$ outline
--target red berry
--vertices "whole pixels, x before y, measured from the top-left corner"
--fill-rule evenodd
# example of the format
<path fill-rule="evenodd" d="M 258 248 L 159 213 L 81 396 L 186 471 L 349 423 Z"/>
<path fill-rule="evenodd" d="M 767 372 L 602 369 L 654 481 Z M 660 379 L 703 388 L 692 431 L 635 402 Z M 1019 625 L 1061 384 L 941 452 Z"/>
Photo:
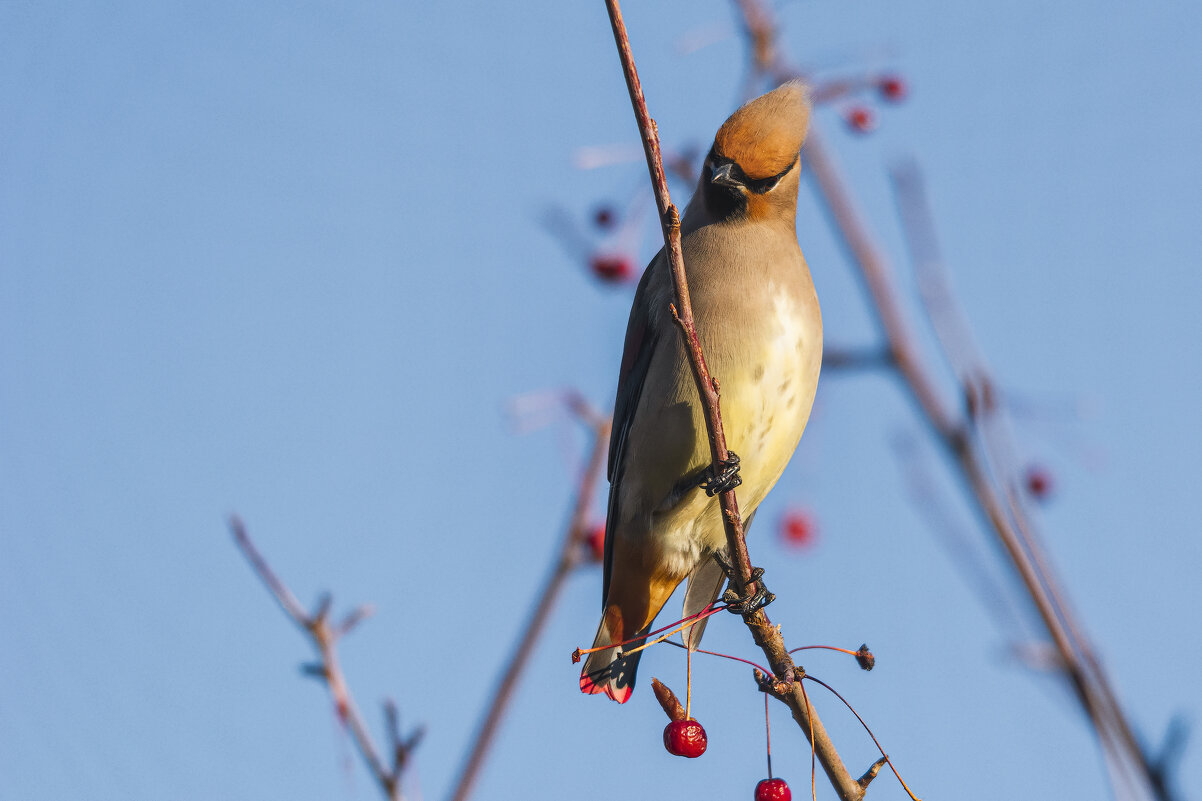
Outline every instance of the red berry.
<path fill-rule="evenodd" d="M 908 88 L 903 79 L 896 75 L 887 75 L 881 77 L 878 81 L 877 87 L 881 97 L 890 102 L 900 102 L 905 99 L 908 93 Z"/>
<path fill-rule="evenodd" d="M 816 534 L 816 526 L 813 517 L 806 510 L 795 509 L 787 512 L 781 519 L 780 534 L 783 540 L 789 545 L 803 547 L 813 544 Z"/>
<path fill-rule="evenodd" d="M 673 720 L 665 727 L 663 737 L 666 750 L 673 755 L 689 758 L 697 758 L 705 752 L 707 745 L 707 738 L 704 728 L 695 719 Z"/>
<path fill-rule="evenodd" d="M 607 206 L 602 206 L 595 209 L 593 220 L 595 225 L 601 229 L 608 229 L 612 227 L 615 221 L 615 215 L 612 209 Z"/>
<path fill-rule="evenodd" d="M 634 269 L 631 261 L 624 256 L 616 255 L 605 255 L 597 254 L 590 259 L 590 269 L 597 277 L 607 282 L 618 283 L 628 280 L 633 274 Z"/>
<path fill-rule="evenodd" d="M 876 128 L 876 119 L 871 109 L 865 106 L 854 106 L 847 110 L 844 116 L 846 124 L 854 131 L 858 133 L 866 133 L 870 132 Z"/>
<path fill-rule="evenodd" d="M 1044 500 L 1051 494 L 1053 483 L 1051 474 L 1040 466 L 1032 466 L 1027 469 L 1025 480 L 1026 487 L 1030 495 L 1037 500 Z"/>
<path fill-rule="evenodd" d="M 791 792 L 785 780 L 780 778 L 762 779 L 757 785 L 755 791 L 755 801 L 791 801 Z"/>
<path fill-rule="evenodd" d="M 603 560 L 604 556 L 604 548 L 606 527 L 605 523 L 599 523 L 590 530 L 587 535 L 586 540 L 588 547 L 589 553 L 593 560 L 599 562 Z"/>

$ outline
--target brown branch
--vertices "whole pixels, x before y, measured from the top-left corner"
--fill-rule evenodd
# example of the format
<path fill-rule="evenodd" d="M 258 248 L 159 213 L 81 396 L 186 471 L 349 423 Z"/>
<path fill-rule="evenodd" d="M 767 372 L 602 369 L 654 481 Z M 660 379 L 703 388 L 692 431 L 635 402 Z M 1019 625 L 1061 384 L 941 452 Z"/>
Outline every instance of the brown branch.
<path fill-rule="evenodd" d="M 890 179 L 900 220 L 924 311 L 953 372 L 962 384 L 973 383 L 975 375 L 984 373 L 983 358 L 964 314 L 955 301 L 938 246 L 933 217 L 917 167 L 911 160 L 893 165 L 890 171 Z M 990 410 L 994 403 L 983 403 L 978 405 Z"/>
<path fill-rule="evenodd" d="M 875 761 L 862 776 L 858 779 L 858 783 L 866 790 L 868 786 L 878 774 L 880 770 L 889 760 L 887 756 L 882 756 Z"/>
<path fill-rule="evenodd" d="M 572 513 L 551 571 L 532 613 L 495 688 L 485 716 L 469 749 L 451 800 L 463 801 L 470 796 L 498 729 L 511 701 L 517 685 L 568 576 L 581 562 L 581 553 L 589 524 L 591 503 L 595 486 L 604 468 L 610 433 L 611 421 L 594 411 L 577 395 L 570 395 L 568 404 L 578 416 L 589 425 L 593 433 L 591 452 L 578 484 Z"/>
<path fill-rule="evenodd" d="M 339 626 L 331 625 L 329 618 L 331 601 L 328 595 L 321 598 L 313 614 L 306 612 L 292 593 L 273 571 L 252 542 L 241 519 L 235 516 L 229 522 L 235 542 L 259 578 L 272 594 L 287 616 L 307 635 L 318 654 L 319 662 L 305 667 L 305 672 L 324 681 L 334 702 L 337 716 L 350 732 L 351 737 L 373 777 L 389 801 L 401 801 L 403 797 L 400 786 L 402 768 L 420 736 L 420 731 L 403 744 L 398 734 L 392 734 L 395 743 L 390 767 L 386 767 L 355 702 L 339 663 L 335 646 L 340 635 L 366 615 L 364 606 L 353 612 Z M 395 719 L 395 708 L 389 713 L 391 702 L 385 705 L 385 715 L 391 726 Z"/>
<path fill-rule="evenodd" d="M 1103 742 L 1103 747 L 1127 754 L 1159 797 L 1164 797 L 1152 760 L 1136 738 L 1112 688 L 1046 554 L 1032 516 L 1014 488 L 1015 451 L 1000 404 L 993 401 L 995 383 L 983 356 L 974 345 L 964 314 L 956 307 L 938 249 L 933 219 L 918 169 L 911 164 L 891 170 L 891 178 L 902 223 L 927 311 L 947 359 L 970 399 L 985 399 L 969 402 L 969 414 L 981 435 L 977 442 L 980 458 L 995 477 L 987 489 L 1008 514 L 1011 525 L 998 531 L 1008 552 L 1017 552 L 1024 565 L 1017 567 L 1057 647 L 1062 664 Z M 1118 741 L 1108 746 L 1107 738 Z"/>
<path fill-rule="evenodd" d="M 1001 629 L 1010 637 L 1029 636 L 1030 632 L 1024 632 L 1023 620 L 1014 605 L 1014 599 L 1006 592 L 971 546 L 969 535 L 956 521 L 952 512 L 945 505 L 930 471 L 925 455 L 909 433 L 893 438 L 892 445 L 898 459 L 901 476 L 915 508 L 926 520 L 928 528 L 939 538 L 944 549 L 957 566 L 957 570 L 967 587 L 977 595 L 982 605 L 990 612 Z"/>
<path fill-rule="evenodd" d="M 1130 729 L 1099 672 L 1091 669 L 1065 623 L 1066 609 L 1055 601 L 1047 586 L 1055 580 L 1035 561 L 1023 536 L 1023 527 L 1016 523 L 1004 492 L 999 490 L 990 468 L 988 453 L 971 433 L 978 414 L 992 414 L 992 402 L 978 400 L 991 397 L 992 382 L 981 379 L 985 374 L 979 366 L 970 374 L 960 364 L 958 372 L 976 379 L 962 384 L 962 392 L 973 412 L 967 422 L 952 413 L 940 395 L 929 368 L 921 358 L 917 344 L 905 316 L 887 261 L 873 241 L 828 151 L 815 131 L 811 131 L 804 153 L 819 190 L 865 284 L 903 381 L 935 436 L 959 470 L 959 474 L 988 528 L 996 535 L 1056 647 L 1076 695 L 1099 737 L 1105 754 L 1127 753 L 1128 761 L 1142 767 L 1148 763 L 1140 751 L 1131 749 Z M 1128 741 L 1115 748 L 1115 739 Z"/>
<path fill-rule="evenodd" d="M 681 246 L 679 213 L 671 202 L 663 167 L 657 129 L 649 114 L 635 65 L 618 0 L 605 0 L 627 86 L 643 143 L 658 209 L 676 296 L 673 312 L 684 334 L 691 367 L 704 412 L 712 459 L 716 465 L 728 458 L 719 405 L 719 384 L 709 373 L 694 324 Z M 785 647 L 779 629 L 772 625 L 761 609 L 743 617 L 755 641 L 767 656 L 777 679 L 780 697 L 787 702 L 802 729 L 811 739 L 818 757 L 838 795 L 845 801 L 859 801 L 865 792 L 848 772 L 816 713 L 809 708 L 792 660 Z M 718 494 L 730 556 L 736 572 L 731 582 L 742 595 L 755 590 L 742 524 L 734 491 Z"/>
<path fill-rule="evenodd" d="M 873 307 L 883 331 L 896 368 L 905 380 L 921 410 L 942 439 L 951 441 L 962 435 L 957 417 L 943 400 L 922 358 L 914 335 L 894 291 L 885 259 L 872 241 L 818 130 L 812 127 L 802 152 L 836 228 L 856 265 L 873 302 Z"/>
<path fill-rule="evenodd" d="M 627 85 L 641 136 L 659 213 L 665 248 L 672 275 L 676 298 L 673 315 L 683 332 L 690 363 L 704 412 L 712 459 L 715 464 L 727 461 L 728 456 L 719 402 L 720 388 L 717 380 L 710 375 L 695 327 L 681 247 L 680 222 L 679 213 L 671 201 L 663 166 L 657 127 L 648 110 L 617 0 L 605 0 L 608 10 Z M 719 493 L 719 500 L 732 561 L 736 571 L 736 588 L 742 593 L 753 592 L 756 586 L 751 580 L 751 567 L 745 544 L 742 521 L 734 491 Z"/>
<path fill-rule="evenodd" d="M 1009 442 L 989 423 L 981 425 L 981 416 L 993 419 L 995 387 L 968 335 L 967 325 L 947 308 L 928 307 L 938 337 L 959 379 L 971 420 L 964 424 L 942 400 L 927 365 L 922 361 L 883 255 L 873 242 L 817 132 L 812 128 L 803 153 L 834 223 L 862 277 L 890 349 L 895 366 L 936 437 L 953 459 L 978 509 L 1003 546 L 1057 648 L 1081 704 L 1096 729 L 1105 755 L 1124 754 L 1126 766 L 1117 766 L 1117 778 L 1131 781 L 1127 769 L 1134 764 L 1146 787 L 1161 800 L 1170 798 L 1163 782 L 1158 782 L 1155 765 L 1140 745 L 1082 629 L 1068 605 L 1025 508 L 1013 493 L 999 488 L 989 468 L 1004 471 L 1003 457 L 1010 452 Z M 780 83 L 800 74 L 779 55 L 776 24 L 763 0 L 734 0 L 747 28 L 754 73 Z M 933 248 L 933 225 L 902 213 L 916 261 L 931 270 L 929 246 Z M 979 441 L 969 435 L 974 426 L 983 433 Z M 937 300 L 947 303 L 947 293 Z"/>

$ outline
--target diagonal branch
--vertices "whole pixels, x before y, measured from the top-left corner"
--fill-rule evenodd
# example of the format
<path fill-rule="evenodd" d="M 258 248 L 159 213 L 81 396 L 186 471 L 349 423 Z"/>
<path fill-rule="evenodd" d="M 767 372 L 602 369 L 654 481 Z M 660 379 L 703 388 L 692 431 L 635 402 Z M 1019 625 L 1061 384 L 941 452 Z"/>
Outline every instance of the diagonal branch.
<path fill-rule="evenodd" d="M 998 486 L 1002 458 L 1010 451 L 991 419 L 995 408 L 993 383 L 966 333 L 967 325 L 947 308 L 927 306 L 938 337 L 967 402 L 969 419 L 964 421 L 942 400 L 928 365 L 922 359 L 893 283 L 888 263 L 872 238 L 818 133 L 812 130 L 803 152 L 822 198 L 863 280 L 892 355 L 894 365 L 933 432 L 953 460 L 977 508 L 1002 545 L 1057 648 L 1066 673 L 1083 708 L 1093 724 L 1116 780 L 1126 783 L 1139 778 L 1161 799 L 1168 799 L 1156 782 L 1153 766 L 1136 739 L 1112 689 L 1067 603 L 1034 531 L 1029 515 L 1013 495 Z M 762 0 L 735 0 L 747 28 L 755 73 L 781 82 L 798 74 L 783 60 L 776 45 L 776 25 Z M 903 208 L 903 223 L 913 252 L 928 278 L 939 275 L 932 268 L 933 226 L 922 216 L 926 208 Z M 947 303 L 946 293 L 937 300 Z"/>
<path fill-rule="evenodd" d="M 910 165 L 892 170 L 891 177 L 905 233 L 926 306 L 943 351 L 969 397 L 968 412 L 980 436 L 974 439 L 975 450 L 994 477 L 987 490 L 996 497 L 992 502 L 1004 506 L 1011 524 L 998 532 L 1011 556 L 1060 654 L 1062 665 L 1108 753 L 1125 754 L 1135 765 L 1113 765 L 1118 774 L 1141 773 L 1159 799 L 1170 798 L 1157 781 L 1153 763 L 1133 732 L 1114 692 L 1044 550 L 1030 512 L 1013 487 L 1014 449 L 1001 406 L 995 401 L 995 383 L 980 351 L 973 346 L 966 319 L 955 306 L 938 253 L 932 216 L 917 166 Z"/>
<path fill-rule="evenodd" d="M 1095 729 L 1106 755 L 1126 754 L 1126 768 L 1120 768 L 1118 775 L 1122 777 L 1131 766 L 1146 764 L 1144 756 L 1121 740 L 1134 741 L 1125 734 L 1129 729 L 1107 685 L 1099 683 L 1100 675 L 1084 660 L 1065 623 L 1066 610 L 1058 604 L 1049 589 L 1049 580 L 1024 539 L 1024 525 L 1014 519 L 1012 507 L 996 483 L 987 452 L 973 435 L 977 414 L 990 414 L 991 383 L 982 379 L 983 372 L 973 373 L 973 379 L 960 385 L 970 411 L 970 420 L 962 421 L 941 397 L 929 366 L 923 361 L 901 303 L 886 258 L 876 246 L 820 136 L 812 130 L 804 153 L 819 191 L 859 271 L 894 357 L 895 366 L 936 439 L 948 453 L 988 529 L 997 537 L 1057 649 L 1074 692 Z"/>
<path fill-rule="evenodd" d="M 655 196 L 676 296 L 673 314 L 684 334 L 691 367 L 704 410 L 712 460 L 715 464 L 725 462 L 728 456 L 719 403 L 720 388 L 716 379 L 710 375 L 695 327 L 681 247 L 680 220 L 678 210 L 671 201 L 663 166 L 657 127 L 648 111 L 617 0 L 606 0 L 619 54 L 642 140 Z M 737 580 L 737 590 L 749 592 L 754 591 L 750 562 L 746 549 L 742 521 L 734 491 L 719 493 L 719 499 Z"/>
<path fill-rule="evenodd" d="M 635 65 L 618 0 L 605 0 L 615 40 L 644 148 L 654 190 L 677 300 L 674 312 L 685 336 L 690 363 L 704 411 L 712 458 L 715 463 L 725 461 L 728 456 L 720 412 L 718 381 L 709 375 L 694 324 L 681 247 L 680 222 L 678 211 L 671 201 L 663 168 L 657 129 L 649 114 Z M 865 791 L 848 772 L 816 713 L 810 708 L 793 662 L 784 645 L 779 629 L 772 625 L 761 609 L 743 617 L 756 643 L 764 651 L 777 678 L 778 696 L 787 702 L 804 733 L 811 738 L 815 751 L 839 797 L 845 801 L 860 801 Z M 736 574 L 733 582 L 742 594 L 754 590 L 742 522 L 734 491 L 720 493 L 719 498 L 729 550 Z"/>

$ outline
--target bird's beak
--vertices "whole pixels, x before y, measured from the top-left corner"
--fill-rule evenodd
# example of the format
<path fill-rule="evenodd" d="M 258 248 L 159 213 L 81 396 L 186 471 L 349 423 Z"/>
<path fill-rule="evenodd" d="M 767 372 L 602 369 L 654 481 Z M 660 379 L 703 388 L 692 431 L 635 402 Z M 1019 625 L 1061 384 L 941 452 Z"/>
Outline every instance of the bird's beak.
<path fill-rule="evenodd" d="M 732 174 L 733 165 L 728 163 L 714 168 L 711 180 L 712 183 L 722 186 L 731 187 L 738 187 L 742 185 Z"/>

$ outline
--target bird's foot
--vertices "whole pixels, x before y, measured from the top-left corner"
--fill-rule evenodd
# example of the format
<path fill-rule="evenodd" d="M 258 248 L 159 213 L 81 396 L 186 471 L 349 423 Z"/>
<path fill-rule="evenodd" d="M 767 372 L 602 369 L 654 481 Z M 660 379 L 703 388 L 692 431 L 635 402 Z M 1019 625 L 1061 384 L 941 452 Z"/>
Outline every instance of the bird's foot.
<path fill-rule="evenodd" d="M 764 572 L 762 568 L 752 567 L 751 582 L 755 584 L 755 591 L 744 596 L 740 596 L 733 588 L 728 588 L 723 595 L 723 602 L 727 604 L 727 609 L 733 613 L 741 615 L 750 615 L 774 601 L 776 596 L 768 590 L 762 580 Z"/>
<path fill-rule="evenodd" d="M 728 588 L 722 597 L 727 609 L 733 613 L 741 615 L 747 615 L 752 614 L 774 601 L 776 596 L 768 590 L 762 580 L 764 573 L 763 568 L 752 567 L 749 583 L 754 583 L 756 587 L 755 591 L 744 596 L 740 596 L 733 588 Z M 724 571 L 730 580 L 734 581 L 735 569 L 720 553 L 715 553 L 713 557 Z"/>
<path fill-rule="evenodd" d="M 713 463 L 705 472 L 699 486 L 711 497 L 717 494 L 732 490 L 741 484 L 742 480 L 739 474 L 740 458 L 732 451 L 728 451 L 728 459 Z"/>

